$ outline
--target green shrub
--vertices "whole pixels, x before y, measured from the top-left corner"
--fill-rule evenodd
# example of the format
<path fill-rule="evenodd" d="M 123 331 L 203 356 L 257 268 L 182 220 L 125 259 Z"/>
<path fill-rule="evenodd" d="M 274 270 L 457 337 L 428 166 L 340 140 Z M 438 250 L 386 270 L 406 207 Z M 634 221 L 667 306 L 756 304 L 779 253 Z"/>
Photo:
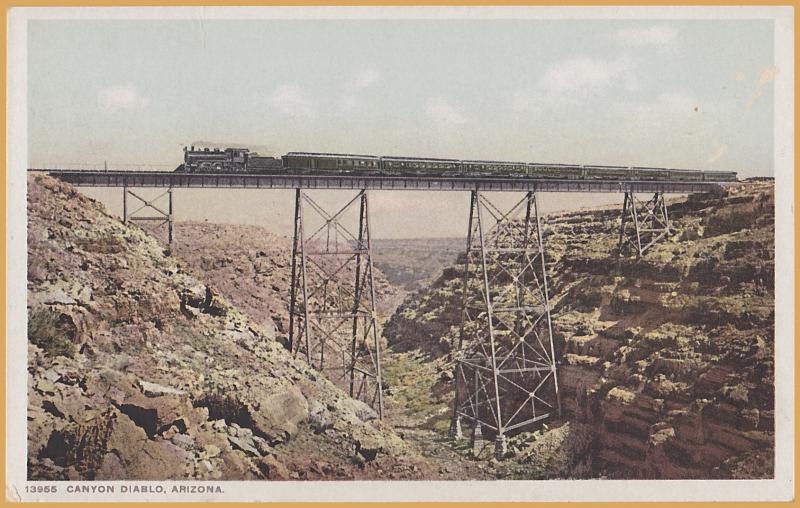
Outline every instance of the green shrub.
<path fill-rule="evenodd" d="M 59 321 L 59 315 L 48 309 L 40 309 L 29 313 L 28 326 L 28 341 L 43 349 L 45 353 L 51 356 L 60 356 L 73 357 L 75 352 L 74 344 L 70 340 L 66 331 Z"/>

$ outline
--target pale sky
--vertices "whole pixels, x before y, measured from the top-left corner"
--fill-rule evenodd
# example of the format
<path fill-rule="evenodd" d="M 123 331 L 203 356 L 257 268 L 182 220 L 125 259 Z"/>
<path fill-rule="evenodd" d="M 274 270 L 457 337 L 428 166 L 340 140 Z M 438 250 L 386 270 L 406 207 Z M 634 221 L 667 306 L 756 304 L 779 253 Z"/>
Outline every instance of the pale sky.
<path fill-rule="evenodd" d="M 595 164 L 637 165 L 738 171 L 741 177 L 773 174 L 773 81 L 782 75 L 774 65 L 772 20 L 207 20 L 202 21 L 62 20 L 29 22 L 28 56 L 29 158 L 31 166 L 84 163 L 115 167 L 148 163 L 169 170 L 182 162 L 181 146 L 198 141 L 244 145 L 281 154 L 291 150 Z M 372 193 L 373 233 L 375 237 L 458 236 L 465 234 L 468 194 Z M 176 218 L 262 224 L 284 235 L 291 231 L 291 191 L 212 191 L 176 191 Z M 542 197 L 544 211 L 620 201 L 622 196 L 587 197 L 552 193 Z M 121 210 L 121 191 L 90 191 L 86 193 L 102 199 L 115 211 Z M 324 202 L 347 201 L 344 195 L 323 198 Z"/>

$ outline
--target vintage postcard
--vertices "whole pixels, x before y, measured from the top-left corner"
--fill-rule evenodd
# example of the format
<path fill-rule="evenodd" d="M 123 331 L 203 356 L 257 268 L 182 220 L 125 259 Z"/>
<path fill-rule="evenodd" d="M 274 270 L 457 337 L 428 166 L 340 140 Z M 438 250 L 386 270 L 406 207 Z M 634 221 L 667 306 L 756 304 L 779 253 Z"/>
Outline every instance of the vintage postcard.
<path fill-rule="evenodd" d="M 794 498 L 794 11 L 789 7 L 419 7 L 98 8 L 13 8 L 9 13 L 9 68 L 6 388 L 6 499 L 29 501 L 784 501 Z"/>

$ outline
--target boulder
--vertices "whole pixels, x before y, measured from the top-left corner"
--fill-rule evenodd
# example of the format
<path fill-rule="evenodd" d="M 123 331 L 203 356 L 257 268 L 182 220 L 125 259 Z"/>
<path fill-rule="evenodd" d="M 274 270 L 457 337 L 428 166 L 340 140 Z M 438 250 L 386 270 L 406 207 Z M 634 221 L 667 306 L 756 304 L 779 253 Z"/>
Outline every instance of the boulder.
<path fill-rule="evenodd" d="M 146 397 L 157 397 L 165 395 L 186 395 L 186 392 L 167 386 L 140 380 L 136 382 Z"/>
<path fill-rule="evenodd" d="M 377 412 L 365 403 L 359 400 L 347 397 L 340 401 L 340 406 L 344 409 L 350 411 L 360 420 L 364 422 L 375 420 L 378 418 Z"/>
<path fill-rule="evenodd" d="M 221 452 L 221 451 L 219 447 L 213 444 L 209 444 L 204 447 L 204 451 L 205 455 L 209 458 L 213 458 L 219 456 Z"/>
<path fill-rule="evenodd" d="M 229 435 L 227 438 L 233 449 L 237 449 L 249 454 L 256 456 L 260 455 L 259 451 L 255 447 L 252 438 L 248 440 L 247 438 L 234 436 Z"/>
<path fill-rule="evenodd" d="M 191 436 L 184 434 L 176 434 L 171 438 L 171 442 L 177 446 L 185 450 L 189 450 L 194 448 L 194 440 Z"/>
<path fill-rule="evenodd" d="M 270 480 L 290 480 L 290 473 L 286 466 L 280 462 L 272 455 L 267 455 L 258 462 L 258 466 L 266 478 Z"/>
<path fill-rule="evenodd" d="M 207 297 L 210 292 L 204 284 L 197 282 L 196 284 L 185 287 L 180 294 L 180 300 L 182 306 L 197 308 L 198 309 L 202 306 L 207 305 L 208 302 Z"/>
<path fill-rule="evenodd" d="M 56 393 L 56 387 L 54 383 L 45 379 L 40 379 L 36 384 L 36 390 L 44 394 L 49 394 L 51 395 Z"/>
<path fill-rule="evenodd" d="M 210 287 L 199 282 L 186 287 L 179 293 L 180 301 L 180 310 L 188 317 L 196 317 L 198 312 L 210 314 L 216 316 L 223 316 L 227 313 L 227 309 L 219 295 L 215 294 Z"/>
<path fill-rule="evenodd" d="M 257 395 L 251 411 L 252 427 L 254 432 L 264 437 L 271 442 L 284 442 L 297 434 L 299 424 L 307 420 L 309 413 L 308 403 L 299 389 L 292 384 L 275 393 Z"/>
<path fill-rule="evenodd" d="M 309 410 L 308 421 L 314 432 L 321 433 L 328 429 L 333 427 L 333 420 L 330 413 L 325 405 L 316 400 L 312 400 L 309 405 Z"/>
<path fill-rule="evenodd" d="M 148 397 L 141 394 L 137 394 L 125 398 L 124 403 L 118 405 L 119 410 L 128 416 L 151 437 L 168 429 L 174 424 L 179 429 L 185 429 L 189 414 L 195 411 L 187 397 L 168 396 Z"/>
<path fill-rule="evenodd" d="M 86 408 L 88 404 L 89 400 L 82 396 L 80 390 L 74 387 L 69 387 L 62 385 L 65 389 L 61 390 L 48 401 L 44 403 L 51 403 L 54 409 L 65 417 L 77 423 L 81 423 L 86 420 L 87 416 Z"/>
<path fill-rule="evenodd" d="M 184 452 L 170 443 L 150 440 L 144 430 L 125 415 L 112 410 L 84 425 L 72 424 L 51 433 L 46 446 L 40 453 L 40 459 L 51 459 L 56 465 L 72 470 L 75 479 L 88 480 L 160 480 L 180 478 L 186 458 Z"/>
<path fill-rule="evenodd" d="M 245 458 L 238 452 L 227 450 L 221 454 L 222 463 L 220 467 L 220 480 L 253 480 L 258 479 L 256 475 L 252 473 Z"/>
<path fill-rule="evenodd" d="M 77 303 L 75 299 L 68 295 L 64 289 L 60 287 L 53 287 L 47 292 L 42 300 L 44 304 L 51 305 L 74 305 Z"/>

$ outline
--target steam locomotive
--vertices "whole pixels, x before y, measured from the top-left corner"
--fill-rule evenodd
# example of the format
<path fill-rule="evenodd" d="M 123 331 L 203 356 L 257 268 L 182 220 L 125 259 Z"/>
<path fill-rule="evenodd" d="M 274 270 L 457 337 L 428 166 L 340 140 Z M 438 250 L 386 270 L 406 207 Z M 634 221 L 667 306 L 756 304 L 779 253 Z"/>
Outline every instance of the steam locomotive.
<path fill-rule="evenodd" d="M 255 153 L 250 153 L 249 149 L 243 148 L 226 148 L 222 151 L 218 148 L 198 148 L 193 147 L 184 147 L 184 163 L 177 167 L 175 172 L 197 173 L 242 173 L 265 172 L 271 170 L 279 170 L 283 168 L 281 159 L 272 157 L 260 156 Z"/>
<path fill-rule="evenodd" d="M 184 149 L 184 162 L 175 171 L 193 173 L 276 173 L 370 175 L 387 176 L 509 177 L 567 179 L 593 179 L 631 181 L 650 181 L 737 182 L 737 173 L 722 171 L 704 171 L 647 167 L 638 167 L 556 164 L 404 157 L 304 152 L 289 152 L 281 158 L 259 156 L 244 148 L 208 149 L 196 149 Z"/>

